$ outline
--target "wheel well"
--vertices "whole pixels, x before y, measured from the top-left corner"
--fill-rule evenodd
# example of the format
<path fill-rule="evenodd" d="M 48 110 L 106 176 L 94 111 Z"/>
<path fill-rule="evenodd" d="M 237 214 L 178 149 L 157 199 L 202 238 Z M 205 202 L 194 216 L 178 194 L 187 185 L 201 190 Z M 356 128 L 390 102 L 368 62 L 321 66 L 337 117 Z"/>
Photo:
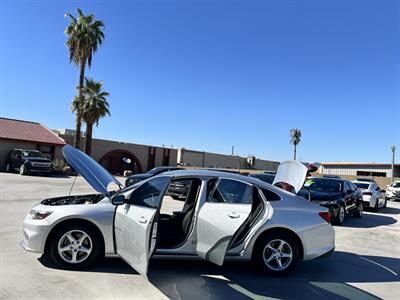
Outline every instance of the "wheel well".
<path fill-rule="evenodd" d="M 283 234 L 281 233 L 288 235 L 293 238 L 294 242 L 295 241 L 299 251 L 299 255 L 300 259 L 303 259 L 304 255 L 304 250 L 302 241 L 296 233 L 289 229 L 283 228 L 270 228 L 272 229 L 268 229 L 263 232 L 258 236 L 254 246 L 253 249 L 252 258 L 254 253 L 254 252 L 257 248 L 259 244 L 263 239 L 269 235 L 274 234 Z"/>
<path fill-rule="evenodd" d="M 77 218 L 73 218 L 75 219 L 71 219 L 65 220 L 59 223 L 55 226 L 54 226 L 48 235 L 46 241 L 45 245 L 44 254 L 45 254 L 49 253 L 50 243 L 52 239 L 57 232 L 61 228 L 65 226 L 74 225 L 82 225 L 87 226 L 94 230 L 101 238 L 101 245 L 104 250 L 105 248 L 104 236 L 98 227 L 93 223 L 90 221 L 83 219 Z"/>

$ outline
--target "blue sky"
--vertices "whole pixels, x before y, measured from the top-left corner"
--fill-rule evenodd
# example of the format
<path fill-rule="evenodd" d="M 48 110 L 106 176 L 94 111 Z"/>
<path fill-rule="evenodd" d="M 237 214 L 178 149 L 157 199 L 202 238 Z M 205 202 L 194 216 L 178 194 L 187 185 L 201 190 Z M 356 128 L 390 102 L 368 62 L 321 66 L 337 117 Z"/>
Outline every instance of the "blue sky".
<path fill-rule="evenodd" d="M 77 6 L 106 22 L 105 41 L 93 58 L 93 66 L 85 75 L 104 82 L 104 87 L 110 94 L 111 117 L 103 119 L 94 131 L 94 137 L 123 141 L 197 149 L 221 153 L 230 153 L 231 145 L 235 145 L 235 152 L 242 155 L 253 154 L 263 159 L 282 160 L 293 157 L 288 133 L 291 128 L 300 128 L 304 137 L 298 149 L 298 158 L 308 161 L 366 161 L 387 162 L 391 159 L 390 145 L 395 144 L 400 148 L 400 1 L 345 0 L 341 1 L 205 1 L 8 1 L 0 0 L 0 116 L 41 122 L 52 128 L 74 128 L 74 117 L 69 108 L 78 82 L 78 69 L 69 63 L 64 30 L 68 23 L 64 16 L 65 12 L 75 13 Z"/>

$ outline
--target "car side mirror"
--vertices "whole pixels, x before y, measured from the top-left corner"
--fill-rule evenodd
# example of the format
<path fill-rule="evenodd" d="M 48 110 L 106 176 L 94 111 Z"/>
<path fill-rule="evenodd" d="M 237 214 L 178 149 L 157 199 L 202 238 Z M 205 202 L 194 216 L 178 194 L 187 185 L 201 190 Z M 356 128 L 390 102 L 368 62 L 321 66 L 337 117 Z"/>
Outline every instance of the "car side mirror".
<path fill-rule="evenodd" d="M 113 197 L 112 197 L 111 201 L 113 205 L 121 205 L 125 203 L 126 203 L 126 199 L 124 195 L 122 194 L 118 194 L 120 195 L 117 195 Z"/>

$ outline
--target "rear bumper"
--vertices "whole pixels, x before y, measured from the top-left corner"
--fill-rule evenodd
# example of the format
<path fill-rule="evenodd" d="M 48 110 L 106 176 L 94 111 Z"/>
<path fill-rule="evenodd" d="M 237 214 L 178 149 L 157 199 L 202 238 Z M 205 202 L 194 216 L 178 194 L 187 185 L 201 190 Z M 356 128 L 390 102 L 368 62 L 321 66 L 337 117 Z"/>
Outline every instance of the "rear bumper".
<path fill-rule="evenodd" d="M 336 248 L 334 248 L 330 250 L 324 254 L 318 257 L 315 257 L 317 258 L 315 259 L 326 258 L 330 257 L 333 253 L 335 249 Z"/>
<path fill-rule="evenodd" d="M 304 252 L 303 260 L 312 260 L 321 257 L 327 256 L 334 251 L 335 247 L 335 232 L 333 228 L 330 224 L 326 224 L 318 227 L 301 232 L 299 234 L 303 244 L 303 248 Z"/>

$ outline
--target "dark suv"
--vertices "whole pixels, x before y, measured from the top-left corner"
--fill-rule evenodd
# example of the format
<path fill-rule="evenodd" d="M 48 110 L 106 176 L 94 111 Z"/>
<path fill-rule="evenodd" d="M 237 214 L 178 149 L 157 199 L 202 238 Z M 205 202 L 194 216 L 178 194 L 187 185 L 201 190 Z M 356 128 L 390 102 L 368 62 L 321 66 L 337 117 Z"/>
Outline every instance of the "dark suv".
<path fill-rule="evenodd" d="M 14 149 L 9 152 L 7 157 L 6 164 L 6 172 L 12 172 L 19 171 L 20 175 L 25 175 L 31 173 L 50 173 L 53 171 L 52 162 L 51 160 L 47 158 L 40 152 L 36 150 Z"/>
<path fill-rule="evenodd" d="M 298 195 L 303 196 L 307 199 L 309 199 L 314 203 L 328 208 L 331 214 L 333 223 L 340 225 L 343 224 L 346 213 L 361 219 L 363 210 L 362 193 L 353 183 L 347 180 L 332 178 L 316 178 L 312 177 L 307 179 L 303 188 L 299 191 Z"/>

